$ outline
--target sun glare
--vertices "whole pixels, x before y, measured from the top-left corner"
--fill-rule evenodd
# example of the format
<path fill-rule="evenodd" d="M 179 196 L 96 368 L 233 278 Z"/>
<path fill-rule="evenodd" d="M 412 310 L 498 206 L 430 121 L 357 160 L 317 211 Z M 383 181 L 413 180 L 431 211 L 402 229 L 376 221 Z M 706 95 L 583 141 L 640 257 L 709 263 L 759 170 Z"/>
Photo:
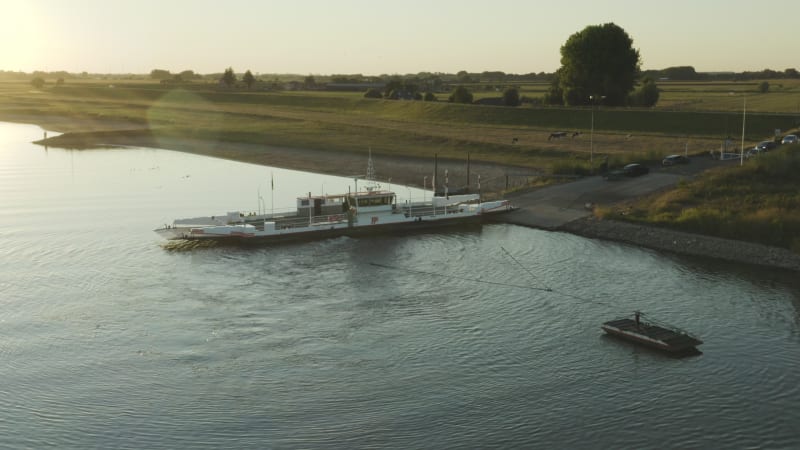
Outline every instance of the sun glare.
<path fill-rule="evenodd" d="M 44 69 L 43 67 L 37 67 L 41 60 L 40 49 L 44 39 L 44 28 L 38 18 L 34 7 L 26 2 L 5 2 L 0 9 L 0 50 L 0 70 L 25 71 Z"/>

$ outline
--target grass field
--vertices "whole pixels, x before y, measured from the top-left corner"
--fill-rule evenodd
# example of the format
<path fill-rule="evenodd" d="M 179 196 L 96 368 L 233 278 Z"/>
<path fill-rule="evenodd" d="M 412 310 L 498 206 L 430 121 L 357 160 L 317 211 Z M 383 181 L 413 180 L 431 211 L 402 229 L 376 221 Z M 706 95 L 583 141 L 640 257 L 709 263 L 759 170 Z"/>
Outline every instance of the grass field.
<path fill-rule="evenodd" d="M 800 100 L 800 85 L 783 85 L 780 92 L 749 95 L 758 84 L 709 83 L 705 84 L 673 83 L 664 84 L 662 97 L 664 106 L 652 109 L 597 108 L 594 112 L 587 108 L 525 107 L 514 108 L 450 104 L 446 102 L 414 102 L 365 99 L 361 93 L 314 91 L 280 92 L 217 91 L 215 85 L 197 84 L 175 88 L 149 82 L 78 81 L 56 88 L 32 90 L 26 82 L 0 83 L 0 113 L 7 117 L 22 114 L 30 116 L 54 115 L 73 118 L 96 124 L 121 121 L 173 135 L 184 133 L 203 138 L 325 150 L 366 152 L 371 146 L 374 152 L 427 157 L 436 152 L 445 157 L 462 158 L 467 151 L 480 160 L 547 169 L 568 160 L 578 165 L 587 164 L 592 154 L 608 154 L 622 162 L 635 159 L 660 158 L 661 154 L 682 151 L 688 142 L 691 153 L 718 148 L 725 136 L 737 137 L 741 134 L 743 97 L 735 92 L 748 93 L 747 142 L 751 144 L 770 136 L 777 127 L 784 130 L 796 127 L 799 117 L 788 112 L 792 103 Z M 548 86 L 540 83 L 520 86 L 523 95 L 540 96 Z M 576 139 L 547 140 L 552 131 L 582 132 Z M 500 95 L 496 90 L 484 91 L 480 95 Z M 592 118 L 595 132 L 591 136 Z"/>

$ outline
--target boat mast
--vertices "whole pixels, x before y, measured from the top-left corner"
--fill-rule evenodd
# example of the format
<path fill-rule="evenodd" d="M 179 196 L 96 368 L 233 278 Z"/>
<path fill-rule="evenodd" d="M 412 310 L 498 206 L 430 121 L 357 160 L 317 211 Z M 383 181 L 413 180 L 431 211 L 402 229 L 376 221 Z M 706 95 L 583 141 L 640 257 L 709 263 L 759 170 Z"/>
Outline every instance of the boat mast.
<path fill-rule="evenodd" d="M 367 191 L 371 193 L 372 191 L 377 189 L 380 187 L 376 181 L 375 172 L 373 162 L 371 156 L 371 147 L 369 150 L 368 164 L 366 176 L 367 183 L 366 186 Z"/>
<path fill-rule="evenodd" d="M 271 171 L 271 214 L 274 218 L 274 175 Z"/>
<path fill-rule="evenodd" d="M 470 187 L 470 154 L 471 153 L 467 152 L 467 182 L 466 184 L 468 192 L 470 192 L 471 194 Z"/>
<path fill-rule="evenodd" d="M 445 199 L 449 199 L 448 184 L 448 169 L 445 169 L 445 176 L 444 189 Z M 447 203 L 445 203 L 444 210 L 444 214 L 447 215 Z"/>

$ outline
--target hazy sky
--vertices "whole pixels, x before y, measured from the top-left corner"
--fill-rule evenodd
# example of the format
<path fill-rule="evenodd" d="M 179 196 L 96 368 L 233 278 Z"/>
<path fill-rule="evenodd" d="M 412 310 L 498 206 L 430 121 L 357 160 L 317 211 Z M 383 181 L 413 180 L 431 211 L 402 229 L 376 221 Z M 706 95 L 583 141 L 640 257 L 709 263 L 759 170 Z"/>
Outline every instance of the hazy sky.
<path fill-rule="evenodd" d="M 640 51 L 643 69 L 656 69 L 679 65 L 692 65 L 699 71 L 733 71 L 800 68 L 796 28 L 797 0 L 668 0 L 656 2 L 637 0 L 497 0 L 489 1 L 413 0 L 397 1 L 369 0 L 233 0 L 0 0 L 0 70 L 34 70 L 113 73 L 149 73 L 154 67 L 175 72 L 188 69 L 201 73 L 221 72 L 230 65 L 238 72 L 316 74 L 379 74 L 500 70 L 509 73 L 552 72 L 560 66 L 560 47 L 570 35 L 589 25 L 613 22 L 625 29 Z"/>

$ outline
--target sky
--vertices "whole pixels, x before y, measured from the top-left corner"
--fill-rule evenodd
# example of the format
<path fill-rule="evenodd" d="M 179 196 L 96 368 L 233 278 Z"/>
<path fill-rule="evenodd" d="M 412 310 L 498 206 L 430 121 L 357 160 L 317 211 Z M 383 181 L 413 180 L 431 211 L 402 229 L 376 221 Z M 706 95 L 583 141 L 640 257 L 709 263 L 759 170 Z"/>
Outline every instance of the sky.
<path fill-rule="evenodd" d="M 553 72 L 560 67 L 560 48 L 569 37 L 587 26 L 613 22 L 628 32 L 641 56 L 642 70 L 690 65 L 703 72 L 777 70 L 800 67 L 795 29 L 798 0 L 670 0 L 655 2 L 620 0 L 496 0 L 488 1 L 414 0 L 396 1 L 372 0 L 232 0 L 0 0 L 0 70 L 31 72 L 35 70 L 101 73 L 148 73 L 154 69 L 216 74 L 231 66 L 238 74 L 250 69 L 253 73 L 332 74 L 402 74 L 423 72 L 498 71 L 509 73 Z"/>

